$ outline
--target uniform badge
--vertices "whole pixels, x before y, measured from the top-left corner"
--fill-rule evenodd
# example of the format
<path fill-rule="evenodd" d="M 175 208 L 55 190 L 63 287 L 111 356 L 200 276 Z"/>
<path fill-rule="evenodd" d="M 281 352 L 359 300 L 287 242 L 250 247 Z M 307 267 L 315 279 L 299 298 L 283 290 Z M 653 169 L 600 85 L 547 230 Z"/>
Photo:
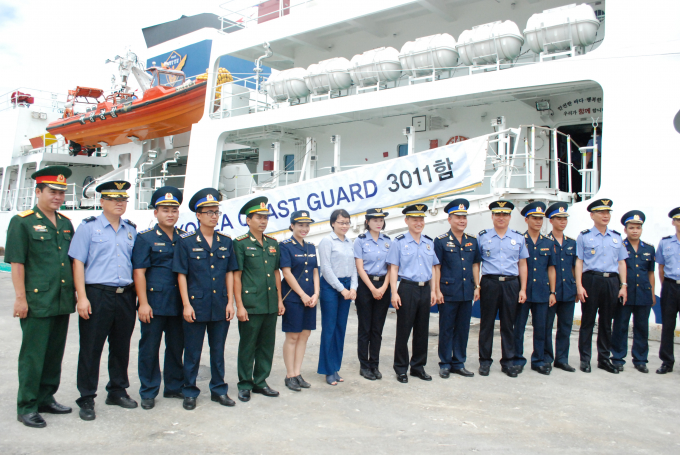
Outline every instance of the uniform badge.
<path fill-rule="evenodd" d="M 490 250 L 487 250 L 486 252 L 486 256 L 489 257 L 490 257 L 491 254 L 489 253 L 491 253 Z"/>
<path fill-rule="evenodd" d="M 221 251 L 225 251 L 229 249 L 226 247 L 219 247 L 220 252 Z"/>
<path fill-rule="evenodd" d="M 192 251 L 196 252 L 200 251 L 204 251 L 204 249 L 202 248 L 193 248 Z"/>
<path fill-rule="evenodd" d="M 247 250 L 257 250 L 257 248 L 253 247 L 247 247 Z"/>
<path fill-rule="evenodd" d="M 649 253 L 643 253 L 644 256 L 648 256 L 652 254 Z"/>
<path fill-rule="evenodd" d="M 214 201 L 214 196 L 211 194 L 207 194 L 206 196 L 206 200 L 209 201 Z"/>
<path fill-rule="evenodd" d="M 271 253 L 275 253 L 276 251 L 276 247 L 272 246 L 269 246 L 269 252 Z"/>
<path fill-rule="evenodd" d="M 129 240 L 132 240 L 132 236 L 131 232 L 128 232 L 128 236 Z"/>
<path fill-rule="evenodd" d="M 618 242 L 618 240 L 617 239 L 613 239 L 613 243 L 617 244 Z"/>
<path fill-rule="evenodd" d="M 516 245 L 517 242 L 513 239 L 512 239 L 510 243 L 512 244 L 510 245 Z"/>
<path fill-rule="evenodd" d="M 591 251 L 591 255 L 592 253 L 594 256 L 595 252 L 595 249 L 592 249 Z"/>
<path fill-rule="evenodd" d="M 47 227 L 42 225 L 34 225 L 33 227 L 36 232 L 48 232 Z"/>
<path fill-rule="evenodd" d="M 41 214 L 36 212 L 36 218 L 41 219 L 42 219 L 42 216 L 40 215 Z"/>
<path fill-rule="evenodd" d="M 390 244 L 389 243 L 385 243 L 385 248 L 389 248 L 390 246 Z"/>
<path fill-rule="evenodd" d="M 464 246 L 466 247 L 474 245 L 471 243 L 466 243 Z"/>
<path fill-rule="evenodd" d="M 162 235 L 160 231 L 158 229 L 156 232 L 158 236 L 161 236 Z"/>
<path fill-rule="evenodd" d="M 154 246 L 165 246 L 165 243 L 163 242 L 158 242 L 154 243 Z"/>
<path fill-rule="evenodd" d="M 201 241 L 201 239 L 198 235 L 196 238 L 196 242 L 200 243 Z"/>
<path fill-rule="evenodd" d="M 426 249 L 430 250 L 431 248 L 429 244 L 425 246 L 428 248 Z"/>

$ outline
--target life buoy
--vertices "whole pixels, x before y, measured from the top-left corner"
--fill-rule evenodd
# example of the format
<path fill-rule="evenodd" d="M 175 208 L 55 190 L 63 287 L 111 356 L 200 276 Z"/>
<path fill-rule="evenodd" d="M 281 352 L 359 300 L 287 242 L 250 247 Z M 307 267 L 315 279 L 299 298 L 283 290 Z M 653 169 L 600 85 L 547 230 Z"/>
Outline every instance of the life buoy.
<path fill-rule="evenodd" d="M 447 141 L 446 145 L 448 145 L 464 141 L 468 140 L 469 138 L 462 136 L 453 136 Z"/>

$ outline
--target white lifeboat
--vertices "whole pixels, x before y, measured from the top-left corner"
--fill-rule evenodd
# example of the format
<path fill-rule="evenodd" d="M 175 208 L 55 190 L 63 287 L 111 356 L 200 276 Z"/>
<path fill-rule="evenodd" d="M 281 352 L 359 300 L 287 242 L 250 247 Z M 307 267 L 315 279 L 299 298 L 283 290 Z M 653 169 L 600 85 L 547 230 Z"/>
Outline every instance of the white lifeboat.
<path fill-rule="evenodd" d="M 566 50 L 570 49 L 572 40 L 574 46 L 587 46 L 594 43 L 600 23 L 597 19 L 591 6 L 586 4 L 573 4 L 565 6 L 546 10 L 541 13 L 534 14 L 529 19 L 524 34 L 527 44 L 534 53 Z"/>
<path fill-rule="evenodd" d="M 402 74 L 402 67 L 399 58 L 399 54 L 397 50 L 391 47 L 381 47 L 354 56 L 351 60 L 351 65 L 350 74 L 354 84 L 360 87 L 372 86 L 384 82 L 389 82 L 394 81 L 400 78 Z"/>
<path fill-rule="evenodd" d="M 336 91 L 348 89 L 352 84 L 352 79 L 350 75 L 350 61 L 342 57 L 338 57 L 325 60 L 309 66 L 305 78 L 306 85 L 310 92 L 317 95 L 328 93 L 330 91 Z"/>
<path fill-rule="evenodd" d="M 284 70 L 271 75 L 264 84 L 269 96 L 273 98 L 276 102 L 284 102 L 288 100 L 295 100 L 306 97 L 310 92 L 304 80 L 308 71 L 304 68 L 291 68 L 293 69 Z"/>
<path fill-rule="evenodd" d="M 450 35 L 445 33 L 422 37 L 404 44 L 399 55 L 399 60 L 404 71 L 408 76 L 417 77 L 425 76 L 434 72 L 438 74 L 443 71 L 451 69 L 456 66 L 459 56 L 456 46 L 456 39 Z"/>
<path fill-rule="evenodd" d="M 498 60 L 505 61 L 513 60 L 519 56 L 524 40 L 517 25 L 513 21 L 494 22 L 474 27 L 470 30 L 463 31 L 459 37 L 456 47 L 459 53 L 461 61 L 466 65 L 495 64 Z"/>

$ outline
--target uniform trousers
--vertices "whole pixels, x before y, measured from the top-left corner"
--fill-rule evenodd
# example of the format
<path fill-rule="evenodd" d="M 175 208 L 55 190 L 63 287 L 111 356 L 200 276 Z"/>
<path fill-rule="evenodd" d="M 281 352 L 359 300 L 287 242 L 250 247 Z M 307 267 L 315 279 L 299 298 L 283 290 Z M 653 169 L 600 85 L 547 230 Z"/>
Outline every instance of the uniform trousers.
<path fill-rule="evenodd" d="M 22 331 L 22 342 L 19 354 L 18 366 L 19 386 L 17 400 L 17 414 L 27 414 L 36 412 L 39 406 L 51 404 L 55 401 L 54 395 L 59 388 L 62 362 L 68 330 L 69 314 L 40 318 L 30 317 L 19 319 Z"/>
<path fill-rule="evenodd" d="M 630 320 L 632 314 L 633 320 L 633 341 L 631 353 L 634 365 L 645 365 L 648 361 L 648 357 L 649 347 L 648 343 L 649 327 L 649 318 L 651 311 L 651 305 L 623 305 L 617 302 L 617 307 L 614 314 L 614 320 L 612 336 L 612 363 L 616 365 L 624 365 L 628 349 L 628 331 Z"/>
<path fill-rule="evenodd" d="M 549 302 L 527 302 L 518 305 L 514 328 L 515 351 L 514 360 L 514 366 L 523 366 L 527 363 L 526 359 L 523 355 L 524 349 L 524 336 L 530 310 L 532 316 L 533 338 L 533 352 L 531 356 L 531 366 L 536 367 L 544 366 L 544 358 L 547 314 L 549 305 Z"/>
<path fill-rule="evenodd" d="M 320 299 L 321 323 L 322 327 L 318 367 L 317 374 L 331 375 L 340 371 L 344 348 L 344 342 L 347 322 L 351 301 L 344 298 L 341 293 L 335 290 L 322 276 L 320 282 Z M 338 278 L 346 289 L 350 289 L 351 285 L 351 277 L 346 277 L 342 278 Z"/>
<path fill-rule="evenodd" d="M 131 337 L 134 330 L 136 318 L 136 295 L 132 287 L 127 288 L 123 293 L 100 289 L 90 285 L 86 285 L 86 294 L 91 306 L 92 313 L 87 320 L 79 317 L 80 349 L 77 372 L 77 387 L 81 395 L 77 402 L 79 406 L 94 399 L 97 393 L 101 357 L 105 342 L 108 340 L 109 348 L 108 361 L 109 383 L 105 386 L 109 396 L 116 398 L 129 396 L 125 390 L 129 387 L 128 370 Z"/>
<path fill-rule="evenodd" d="M 440 368 L 458 370 L 463 368 L 466 361 L 466 353 L 469 334 L 472 305 L 472 301 L 457 301 L 449 300 L 444 296 L 445 300 L 444 303 L 439 305 L 439 339 L 438 352 L 440 361 L 439 364 Z"/>
<path fill-rule="evenodd" d="M 596 317 L 599 312 L 598 323 L 598 334 L 597 339 L 598 361 L 604 361 L 610 359 L 612 326 L 613 316 L 617 303 L 619 288 L 619 280 L 618 275 L 607 277 L 592 274 L 585 272 L 582 277 L 582 284 L 588 296 L 582 304 L 582 319 L 579 334 L 579 343 L 580 361 L 590 363 L 592 350 L 592 338 Z"/>
<path fill-rule="evenodd" d="M 138 374 L 140 381 L 140 395 L 142 399 L 155 398 L 159 392 L 161 380 L 161 374 L 159 358 L 159 351 L 162 337 L 165 333 L 165 348 L 163 372 L 163 378 L 165 392 L 180 392 L 182 388 L 184 377 L 183 371 L 182 356 L 184 344 L 183 321 L 182 316 L 154 316 L 149 323 L 140 322 L 141 337 L 139 342 L 138 365 Z"/>
<path fill-rule="evenodd" d="M 516 317 L 519 296 L 520 284 L 517 277 L 508 281 L 502 281 L 483 275 L 481 281 L 480 312 L 481 310 L 479 341 L 479 350 L 480 366 L 490 366 L 493 362 L 492 358 L 493 340 L 496 315 L 499 314 L 500 318 L 501 346 L 502 356 L 500 363 L 503 367 L 512 367 L 514 355 L 514 324 Z"/>
<path fill-rule="evenodd" d="M 184 365 L 183 369 L 184 381 L 182 391 L 185 397 L 197 398 L 201 392 L 196 384 L 205 334 L 207 332 L 210 351 L 210 359 L 211 379 L 209 386 L 211 393 L 219 395 L 227 394 L 228 385 L 224 380 L 225 369 L 224 364 L 224 358 L 225 344 L 230 322 L 225 320 L 200 322 L 196 321 L 190 323 L 183 319 L 184 345 Z"/>
<path fill-rule="evenodd" d="M 575 303 L 572 299 L 571 301 L 559 301 L 551 307 L 549 306 L 547 312 L 544 360 L 549 365 L 552 361 L 568 364 L 570 341 L 570 336 L 572 329 Z M 557 315 L 557 327 L 555 339 L 555 351 L 553 351 L 552 334 L 555 317 Z"/>
<path fill-rule="evenodd" d="M 249 314 L 246 322 L 238 321 L 240 336 L 237 367 L 239 380 L 237 389 L 242 390 L 262 389 L 267 386 L 266 380 L 270 375 L 273 361 L 276 333 L 277 313 L 270 314 Z"/>
<path fill-rule="evenodd" d="M 357 313 L 358 323 L 357 351 L 361 369 L 369 369 L 378 368 L 383 329 L 391 299 L 389 287 L 380 300 L 375 299 L 368 287 L 361 279 L 358 284 L 357 295 L 355 303 Z M 380 280 L 371 282 L 377 288 L 383 287 L 385 278 L 381 278 Z"/>
<path fill-rule="evenodd" d="M 427 357 L 431 300 L 431 289 L 429 282 L 422 286 L 401 280 L 398 289 L 401 305 L 397 312 L 397 324 L 394 360 L 394 370 L 398 375 L 407 373 L 409 366 L 411 371 L 423 372 L 427 361 Z M 412 344 L 412 354 L 409 363 L 408 341 L 413 331 Z"/>
<path fill-rule="evenodd" d="M 674 333 L 676 326 L 677 315 L 680 310 L 680 285 L 676 281 L 665 278 L 662 285 L 661 296 L 662 327 L 662 331 L 659 355 L 660 359 L 664 365 L 670 366 L 674 366 Z"/>

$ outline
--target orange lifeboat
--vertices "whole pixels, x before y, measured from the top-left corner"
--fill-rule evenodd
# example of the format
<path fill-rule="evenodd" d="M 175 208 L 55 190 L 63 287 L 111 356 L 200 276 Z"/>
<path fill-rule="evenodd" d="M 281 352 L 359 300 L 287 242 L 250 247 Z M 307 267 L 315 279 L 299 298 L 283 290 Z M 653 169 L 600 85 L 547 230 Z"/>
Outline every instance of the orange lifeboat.
<path fill-rule="evenodd" d="M 147 89 L 141 99 L 130 93 L 115 92 L 104 99 L 102 90 L 83 87 L 70 90 L 67 105 L 63 118 L 49 124 L 46 131 L 54 135 L 59 134 L 69 141 L 69 150 L 74 154 L 84 151 L 91 151 L 102 146 L 114 146 L 136 141 L 140 141 L 178 134 L 190 131 L 192 125 L 202 118 L 207 84 L 205 80 L 186 80 L 183 72 L 164 68 L 152 67 L 147 70 L 152 76 L 151 87 Z M 73 103 L 92 105 L 85 113 L 74 113 Z"/>

